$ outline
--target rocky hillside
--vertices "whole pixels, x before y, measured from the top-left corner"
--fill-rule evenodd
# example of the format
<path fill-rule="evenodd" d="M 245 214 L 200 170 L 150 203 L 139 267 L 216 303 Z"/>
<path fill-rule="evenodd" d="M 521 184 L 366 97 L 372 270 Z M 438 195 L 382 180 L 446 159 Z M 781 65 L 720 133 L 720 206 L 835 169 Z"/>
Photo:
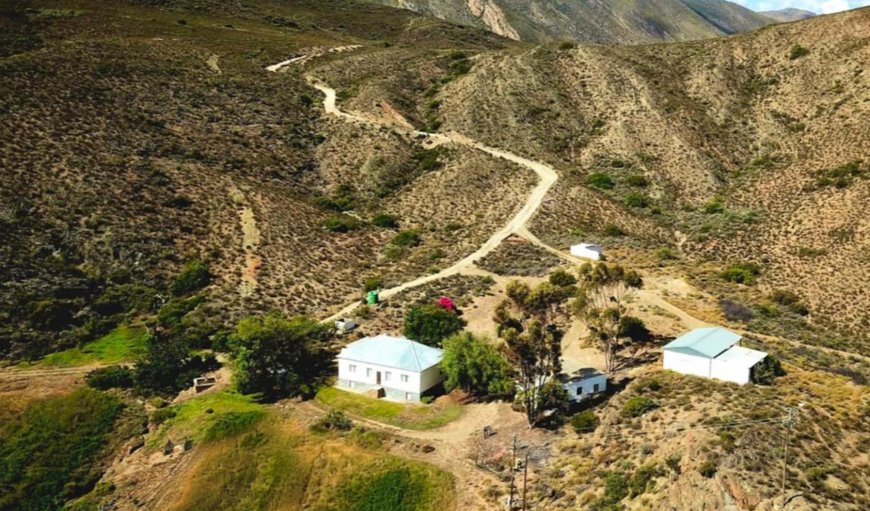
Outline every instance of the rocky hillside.
<path fill-rule="evenodd" d="M 734 3 L 723 0 L 612 0 L 593 2 L 574 0 L 563 1 L 543 0 L 369 0 L 375 3 L 404 8 L 438 17 L 452 22 L 485 28 L 508 38 L 533 42 L 568 40 L 599 43 L 619 43 L 624 44 L 701 39 L 749 31 L 771 23 L 771 19 Z"/>
<path fill-rule="evenodd" d="M 760 14 L 780 22 L 786 22 L 797 21 L 810 18 L 816 16 L 816 14 L 810 11 L 793 8 L 788 8 L 784 9 L 767 11 L 762 11 Z"/>
<path fill-rule="evenodd" d="M 563 47 L 548 46 L 478 56 L 469 74 L 433 91 L 436 116 L 442 130 L 453 130 L 553 163 L 564 175 L 535 221 L 535 233 L 562 247 L 585 236 L 605 241 L 607 245 L 631 245 L 650 252 L 666 247 L 703 266 L 693 265 L 689 270 L 724 295 L 762 309 L 752 321 L 764 321 L 765 296 L 779 288 L 795 292 L 809 307 L 810 324 L 834 326 L 841 333 L 800 333 L 834 347 L 866 345 L 869 297 L 862 284 L 868 279 L 868 225 L 862 207 L 868 196 L 868 84 L 865 67 L 870 49 L 870 8 L 763 29 L 731 38 L 693 43 L 627 47 L 599 46 Z M 389 94 L 379 83 L 369 86 L 329 67 L 329 76 L 340 83 L 354 83 L 362 101 L 348 100 L 358 110 Z M 721 287 L 719 273 L 734 263 L 753 263 L 759 285 Z M 365 55 L 358 55 L 352 69 L 373 65 Z M 792 323 L 779 319 L 770 326 L 779 328 Z"/>

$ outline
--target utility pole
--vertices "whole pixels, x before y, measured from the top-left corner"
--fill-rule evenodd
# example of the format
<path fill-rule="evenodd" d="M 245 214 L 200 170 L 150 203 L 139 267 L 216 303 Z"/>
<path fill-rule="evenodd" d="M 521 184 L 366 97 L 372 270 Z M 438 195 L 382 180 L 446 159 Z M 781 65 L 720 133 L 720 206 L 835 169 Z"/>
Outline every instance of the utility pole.
<path fill-rule="evenodd" d="M 522 511 L 527 511 L 527 494 L 526 490 L 527 488 L 527 484 L 528 464 L 529 456 L 528 451 L 525 456 L 524 465 L 523 489 L 522 498 Z"/>
<path fill-rule="evenodd" d="M 515 474 L 516 455 L 517 443 L 517 438 L 515 434 L 513 437 L 513 446 L 511 462 L 510 467 L 511 478 L 510 483 L 510 496 L 508 502 L 508 507 L 509 511 L 513 511 L 514 507 Z"/>
<path fill-rule="evenodd" d="M 785 504 L 785 490 L 788 461 L 788 454 L 791 432 L 796 423 L 796 419 L 795 414 L 798 409 L 791 407 L 786 408 L 787 414 L 782 420 L 782 424 L 786 430 L 783 459 L 782 477 L 781 486 L 781 494 L 783 501 L 783 508 Z"/>

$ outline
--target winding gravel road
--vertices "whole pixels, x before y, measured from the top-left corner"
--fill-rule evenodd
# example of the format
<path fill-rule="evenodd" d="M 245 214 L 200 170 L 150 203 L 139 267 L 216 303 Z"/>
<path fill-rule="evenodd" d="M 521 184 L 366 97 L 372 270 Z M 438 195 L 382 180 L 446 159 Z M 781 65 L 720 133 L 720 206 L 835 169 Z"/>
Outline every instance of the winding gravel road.
<path fill-rule="evenodd" d="M 388 299 L 403 291 L 458 274 L 475 264 L 479 260 L 492 252 L 507 238 L 511 235 L 528 233 L 527 224 L 538 210 L 547 194 L 558 179 L 558 173 L 549 165 L 522 157 L 506 151 L 488 146 L 456 133 L 436 134 L 409 130 L 408 134 L 415 136 L 424 135 L 435 144 L 452 143 L 476 149 L 501 159 L 507 160 L 534 171 L 540 181 L 527 197 L 523 206 L 510 221 L 481 245 L 477 250 L 450 266 L 434 274 L 424 276 L 381 291 L 380 298 Z M 335 116 L 351 122 L 380 126 L 378 123 L 358 115 L 341 111 L 336 104 L 336 91 L 324 84 L 309 78 L 312 86 L 324 94 L 323 106 L 327 114 Z M 348 315 L 358 306 L 360 302 L 353 302 L 324 321 L 330 321 Z"/>

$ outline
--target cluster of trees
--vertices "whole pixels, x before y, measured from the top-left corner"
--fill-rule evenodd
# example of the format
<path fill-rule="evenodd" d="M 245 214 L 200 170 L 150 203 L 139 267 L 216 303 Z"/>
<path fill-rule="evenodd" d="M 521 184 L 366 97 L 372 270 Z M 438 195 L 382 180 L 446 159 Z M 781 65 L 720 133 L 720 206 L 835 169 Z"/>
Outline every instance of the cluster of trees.
<path fill-rule="evenodd" d="M 516 280 L 508 285 L 505 298 L 495 310 L 495 319 L 502 344 L 498 349 L 487 341 L 465 333 L 448 337 L 443 343 L 445 351 L 442 364 L 448 389 L 459 388 L 479 397 L 506 396 L 514 394 L 533 426 L 565 409 L 568 397 L 556 378 L 561 372 L 561 346 L 565 326 L 573 316 L 583 320 L 592 333 L 593 339 L 604 352 L 608 371 L 615 370 L 620 359 L 633 355 L 653 337 L 642 321 L 627 314 L 627 297 L 644 283 L 639 275 L 620 266 L 600 263 L 580 266 L 576 276 L 566 271 L 553 272 L 548 281 L 533 288 Z M 416 332 L 405 330 L 409 336 Z"/>

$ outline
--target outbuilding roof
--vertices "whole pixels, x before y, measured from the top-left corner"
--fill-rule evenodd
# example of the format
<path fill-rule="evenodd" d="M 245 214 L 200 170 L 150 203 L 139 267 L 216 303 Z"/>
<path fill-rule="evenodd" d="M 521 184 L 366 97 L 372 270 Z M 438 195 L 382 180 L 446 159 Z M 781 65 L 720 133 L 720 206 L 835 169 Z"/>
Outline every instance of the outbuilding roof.
<path fill-rule="evenodd" d="M 377 336 L 364 338 L 349 344 L 343 348 L 337 358 L 394 368 L 408 371 L 421 372 L 441 362 L 443 353 L 441 349 L 430 347 L 403 337 L 396 337 L 383 334 Z"/>
<path fill-rule="evenodd" d="M 739 346 L 734 346 L 717 357 L 716 361 L 726 363 L 733 367 L 751 368 L 767 357 L 767 353 Z"/>
<path fill-rule="evenodd" d="M 695 329 L 679 337 L 664 347 L 664 350 L 709 358 L 715 358 L 731 347 L 739 342 L 742 337 L 740 335 L 721 327 L 708 327 Z"/>

